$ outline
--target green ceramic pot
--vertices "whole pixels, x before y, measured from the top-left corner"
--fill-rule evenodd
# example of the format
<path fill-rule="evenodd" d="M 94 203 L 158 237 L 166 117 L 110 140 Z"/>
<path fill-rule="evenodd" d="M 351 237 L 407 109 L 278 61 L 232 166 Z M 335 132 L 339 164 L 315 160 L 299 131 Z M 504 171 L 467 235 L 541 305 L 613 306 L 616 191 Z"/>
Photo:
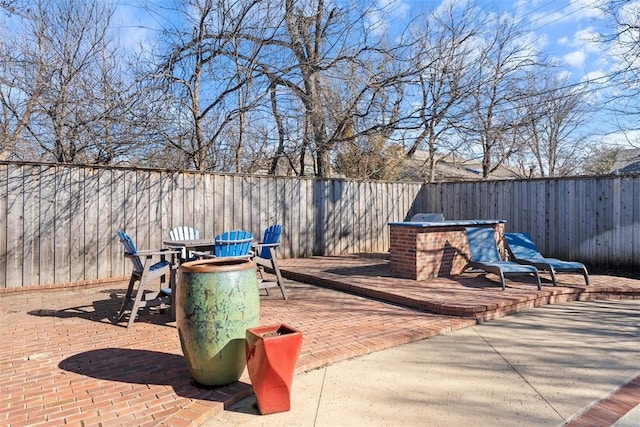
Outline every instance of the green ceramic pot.
<path fill-rule="evenodd" d="M 184 263 L 180 266 L 176 298 L 176 321 L 182 350 L 193 378 L 199 383 L 205 385 L 224 385 L 237 381 L 242 374 L 246 365 L 245 350 L 245 337 L 247 328 L 256 327 L 259 322 L 260 299 L 255 264 L 249 260 L 226 260 L 221 258 L 202 260 Z"/>

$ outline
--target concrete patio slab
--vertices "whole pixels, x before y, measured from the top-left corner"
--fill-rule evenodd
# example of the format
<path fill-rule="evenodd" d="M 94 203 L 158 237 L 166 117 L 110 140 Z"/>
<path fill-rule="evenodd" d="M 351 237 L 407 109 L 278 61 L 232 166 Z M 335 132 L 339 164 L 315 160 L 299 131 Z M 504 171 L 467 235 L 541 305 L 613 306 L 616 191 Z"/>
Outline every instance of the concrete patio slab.
<path fill-rule="evenodd" d="M 482 324 L 331 365 L 321 369 L 299 375 L 294 380 L 292 408 L 289 412 L 264 416 L 258 415 L 253 395 L 206 422 L 204 426 L 211 427 L 219 425 L 298 426 L 350 426 L 426 425 L 437 426 L 466 425 L 500 426 L 505 425 L 539 426 L 580 425 L 580 416 L 599 400 L 640 374 L 640 301 L 606 301 L 602 302 L 577 302 L 539 308 Z M 575 320 L 576 314 L 595 323 L 589 329 Z M 611 358 L 612 344 L 624 349 Z M 567 345 L 566 336 L 573 336 L 573 342 Z M 527 324 L 536 324 L 536 328 L 522 328 Z M 605 422 L 594 425 L 614 425 Z"/>

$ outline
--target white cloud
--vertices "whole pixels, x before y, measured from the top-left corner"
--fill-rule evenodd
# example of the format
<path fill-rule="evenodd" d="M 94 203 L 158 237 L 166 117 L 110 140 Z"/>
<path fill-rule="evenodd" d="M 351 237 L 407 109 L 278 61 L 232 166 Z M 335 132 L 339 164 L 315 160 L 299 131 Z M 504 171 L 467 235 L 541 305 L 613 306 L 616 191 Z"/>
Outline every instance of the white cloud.
<path fill-rule="evenodd" d="M 401 0 L 378 0 L 378 6 L 382 9 L 386 11 L 393 17 L 405 17 L 410 10 L 410 6 L 405 1 Z"/>
<path fill-rule="evenodd" d="M 606 53 L 609 60 L 612 72 L 618 72 L 629 69 L 633 70 L 640 67 L 640 56 L 635 55 L 629 50 L 629 46 L 636 45 L 635 34 L 625 30 L 625 24 L 635 28 L 640 18 L 640 1 L 637 0 L 628 2 L 619 9 L 619 21 L 624 24 L 619 28 L 609 30 L 612 31 L 618 31 L 618 37 L 616 41 L 607 45 L 608 49 Z"/>
<path fill-rule="evenodd" d="M 385 33 L 388 28 L 388 23 L 384 20 L 383 20 L 381 15 L 378 10 L 368 10 L 366 16 L 368 22 L 370 30 L 377 36 L 381 36 Z"/>
<path fill-rule="evenodd" d="M 598 41 L 599 36 L 597 31 L 591 27 L 576 31 L 575 35 L 574 33 L 573 45 L 581 48 L 588 52 L 601 52 L 601 46 Z"/>
<path fill-rule="evenodd" d="M 579 67 L 583 66 L 586 56 L 585 52 L 583 51 L 574 51 L 563 56 L 563 58 L 566 64 L 571 65 L 569 66 Z"/>
<path fill-rule="evenodd" d="M 608 1 L 606 0 L 571 0 L 568 10 L 574 15 L 574 19 L 595 18 L 599 18 L 603 16 L 602 6 L 605 6 Z"/>
<path fill-rule="evenodd" d="M 520 48 L 532 56 L 538 56 L 545 48 L 549 43 L 548 35 L 543 33 L 526 33 L 521 36 L 518 41 Z"/>
<path fill-rule="evenodd" d="M 603 12 L 600 8 L 607 0 L 571 0 L 568 5 L 560 9 L 556 9 L 555 2 L 553 7 L 555 9 L 551 12 L 546 11 L 535 12 L 530 15 L 531 22 L 535 22 L 537 26 L 541 27 L 555 23 L 560 23 L 572 21 L 579 21 L 585 19 L 599 18 L 603 16 Z"/>
<path fill-rule="evenodd" d="M 532 13 L 529 15 L 530 21 L 535 23 L 535 25 L 539 27 L 543 27 L 548 25 L 552 23 L 560 21 L 564 19 L 564 13 L 556 11 L 551 13 L 546 12 L 536 13 Z"/>
<path fill-rule="evenodd" d="M 619 11 L 622 22 L 633 22 L 637 20 L 637 17 L 640 12 L 640 1 L 631 1 L 621 7 Z"/>
<path fill-rule="evenodd" d="M 606 86 L 609 81 L 608 75 L 603 71 L 599 70 L 600 71 L 593 71 L 586 74 L 582 77 L 581 81 L 584 85 L 576 86 L 585 91 L 584 92 L 584 101 L 588 104 L 594 106 L 601 107 L 604 102 L 605 102 L 609 92 L 606 88 Z"/>
<path fill-rule="evenodd" d="M 143 8 L 120 2 L 116 7 L 113 19 L 113 26 L 117 28 L 120 42 L 124 47 L 132 51 L 136 51 L 140 46 L 148 44 L 149 40 L 153 37 L 154 32 L 153 28 L 157 28 L 158 23 L 154 21 L 149 11 Z"/>
<path fill-rule="evenodd" d="M 377 0 L 374 6 L 368 9 L 366 13 L 366 18 L 369 24 L 369 27 L 375 36 L 383 36 L 389 29 L 394 19 L 399 19 L 404 18 L 410 13 L 410 5 L 403 0 Z"/>
<path fill-rule="evenodd" d="M 606 145 L 612 147 L 616 147 L 624 149 L 634 148 L 638 148 L 640 145 L 640 130 L 622 130 L 620 131 L 614 132 L 604 135 L 600 137 L 600 141 L 602 145 Z"/>
<path fill-rule="evenodd" d="M 592 82 L 600 84 L 602 84 L 606 83 L 607 77 L 606 79 L 607 74 L 603 71 L 593 71 L 588 73 L 583 77 L 583 81 Z"/>

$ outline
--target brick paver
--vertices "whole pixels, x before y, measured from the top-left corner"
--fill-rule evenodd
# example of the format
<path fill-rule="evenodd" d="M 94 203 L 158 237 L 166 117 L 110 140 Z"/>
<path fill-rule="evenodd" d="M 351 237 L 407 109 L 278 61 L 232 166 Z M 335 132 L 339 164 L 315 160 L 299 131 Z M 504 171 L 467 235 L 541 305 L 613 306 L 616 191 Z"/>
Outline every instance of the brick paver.
<path fill-rule="evenodd" d="M 126 286 L 126 281 L 81 287 L 0 293 L 0 426 L 41 425 L 198 425 L 224 407 L 252 393 L 247 376 L 227 387 L 201 388 L 192 382 L 181 351 L 176 329 L 167 312 L 141 313 L 131 330 L 111 323 Z M 493 283 L 482 276 L 472 275 L 459 280 L 441 279 L 426 283 L 390 278 L 382 258 L 332 257 L 306 260 L 283 260 L 283 273 L 293 276 L 324 277 L 325 285 L 348 284 L 352 293 L 358 290 L 377 298 L 392 294 L 391 301 L 416 306 L 419 310 L 287 280 L 290 299 L 284 302 L 275 292 L 261 300 L 261 324 L 284 322 L 303 330 L 304 344 L 297 368 L 299 372 L 471 325 L 480 320 L 537 304 L 587 297 L 639 298 L 640 281 L 596 275 L 588 292 L 578 285 L 571 284 L 551 290 L 546 285 L 540 296 L 530 283 L 511 282 L 504 293 Z M 433 314 L 424 309 L 441 309 L 445 314 Z M 468 317 L 449 316 L 456 312 Z"/>
<path fill-rule="evenodd" d="M 640 404 L 640 376 L 637 376 L 612 393 L 581 413 L 565 425 L 568 427 L 581 427 L 610 426 L 612 425 L 630 411 Z"/>

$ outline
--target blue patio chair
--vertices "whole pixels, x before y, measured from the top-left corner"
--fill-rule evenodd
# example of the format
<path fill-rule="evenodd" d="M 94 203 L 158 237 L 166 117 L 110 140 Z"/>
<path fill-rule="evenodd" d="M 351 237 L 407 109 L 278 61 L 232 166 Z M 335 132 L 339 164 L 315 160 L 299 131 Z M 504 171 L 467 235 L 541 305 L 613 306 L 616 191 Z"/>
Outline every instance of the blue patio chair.
<path fill-rule="evenodd" d="M 214 255 L 216 258 L 223 257 L 250 258 L 252 256 L 251 251 L 252 244 L 254 237 L 252 233 L 242 230 L 234 230 L 232 231 L 224 232 L 214 238 L 215 243 L 214 250 Z"/>
<path fill-rule="evenodd" d="M 530 235 L 527 233 L 505 233 L 505 238 L 507 245 L 508 251 L 515 262 L 522 264 L 531 265 L 542 271 L 546 271 L 550 274 L 554 287 L 557 283 L 556 278 L 556 273 L 563 272 L 578 272 L 582 274 L 588 287 L 589 283 L 589 277 L 585 265 L 579 262 L 565 261 L 554 258 L 548 258 L 543 256 L 538 249 Z"/>
<path fill-rule="evenodd" d="M 122 320 L 127 310 L 128 305 L 132 302 L 127 328 L 132 326 L 137 315 L 138 310 L 145 307 L 172 305 L 173 297 L 172 287 L 175 282 L 175 273 L 173 259 L 180 251 L 170 250 L 138 250 L 131 236 L 119 229 L 116 233 L 124 247 L 124 255 L 132 261 L 133 268 L 127 290 L 120 309 L 115 320 L 115 324 Z M 169 274 L 170 288 L 161 288 L 157 290 L 149 290 L 150 283 Z M 134 294 L 134 289 L 137 281 L 138 287 Z M 154 258 L 159 258 L 158 262 L 154 262 Z"/>
<path fill-rule="evenodd" d="M 171 240 L 196 240 L 200 238 L 200 233 L 198 229 L 191 227 L 187 227 L 183 226 L 181 227 L 174 227 L 169 231 L 169 235 Z M 195 255 L 192 251 L 188 251 L 184 246 L 179 248 L 175 248 L 181 250 L 181 260 L 185 261 L 195 259 Z"/>
<path fill-rule="evenodd" d="M 285 287 L 276 258 L 276 250 L 279 246 L 282 233 L 282 226 L 278 224 L 269 227 L 265 229 L 262 241 L 253 245 L 253 249 L 254 255 L 252 259 L 257 266 L 260 282 L 260 289 L 264 289 L 269 296 L 269 289 L 275 287 L 279 287 L 284 299 L 287 299 Z M 265 279 L 265 267 L 269 273 L 275 274 L 275 281 Z"/>
<path fill-rule="evenodd" d="M 505 275 L 526 275 L 531 274 L 536 278 L 538 290 L 542 289 L 538 272 L 534 266 L 524 265 L 508 261 L 503 261 L 500 256 L 495 239 L 495 232 L 493 228 L 481 227 L 465 228 L 471 257 L 468 267 L 483 270 L 498 275 L 500 279 L 502 290 L 505 291 L 505 283 L 504 279 Z"/>

